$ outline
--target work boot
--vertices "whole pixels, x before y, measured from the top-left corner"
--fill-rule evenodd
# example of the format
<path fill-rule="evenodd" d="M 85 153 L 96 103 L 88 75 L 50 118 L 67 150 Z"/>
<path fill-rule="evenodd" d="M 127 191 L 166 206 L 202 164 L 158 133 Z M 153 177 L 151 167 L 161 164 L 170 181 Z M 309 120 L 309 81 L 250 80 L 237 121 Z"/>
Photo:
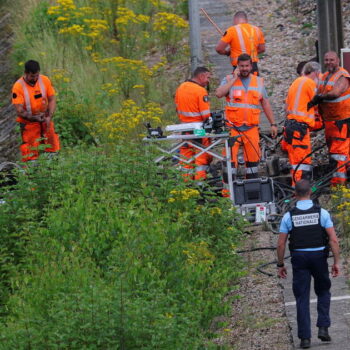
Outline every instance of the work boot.
<path fill-rule="evenodd" d="M 300 346 L 300 348 L 305 349 L 310 348 L 311 344 L 311 343 L 310 339 L 301 339 Z"/>
<path fill-rule="evenodd" d="M 319 327 L 318 334 L 318 338 L 325 342 L 327 341 L 327 342 L 331 341 L 331 338 L 328 332 L 328 327 Z"/>

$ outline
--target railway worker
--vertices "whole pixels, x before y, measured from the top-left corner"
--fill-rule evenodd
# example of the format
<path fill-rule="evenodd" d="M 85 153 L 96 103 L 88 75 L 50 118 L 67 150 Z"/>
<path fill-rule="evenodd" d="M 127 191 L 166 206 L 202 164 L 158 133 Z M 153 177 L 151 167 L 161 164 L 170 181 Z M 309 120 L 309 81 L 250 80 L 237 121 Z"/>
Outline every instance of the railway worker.
<path fill-rule="evenodd" d="M 17 80 L 12 89 L 12 104 L 16 107 L 17 117 L 16 121 L 20 123 L 22 142 L 20 149 L 23 162 L 32 161 L 36 160 L 39 156 L 39 152 L 38 148 L 41 143 L 47 145 L 43 152 L 56 153 L 60 148 L 59 137 L 54 128 L 54 124 L 52 120 L 56 107 L 55 91 L 50 80 L 47 76 L 40 74 L 40 66 L 38 62 L 31 59 L 25 63 L 23 77 Z"/>
<path fill-rule="evenodd" d="M 233 137 L 241 135 L 238 141 L 233 144 L 231 153 L 232 171 L 232 175 L 233 179 L 237 173 L 238 162 L 237 158 L 240 145 L 243 146 L 246 169 L 246 178 L 254 178 L 258 177 L 258 167 L 260 159 L 259 134 L 260 110 L 260 105 L 271 125 L 271 131 L 272 137 L 277 137 L 277 127 L 268 97 L 264 84 L 263 78 L 256 76 L 252 74 L 252 62 L 251 57 L 247 54 L 241 54 L 238 58 L 238 64 L 237 68 L 234 72 L 223 79 L 220 86 L 216 90 L 216 97 L 221 98 L 226 96 L 226 103 L 225 112 L 228 125 L 231 129 L 229 134 Z M 224 188 L 227 186 L 224 182 Z"/>
<path fill-rule="evenodd" d="M 284 137 L 282 145 L 283 149 L 288 152 L 289 161 L 292 166 L 291 173 L 293 186 L 301 179 L 311 179 L 312 173 L 311 156 L 307 157 L 311 152 L 311 148 L 310 129 L 315 128 L 315 106 L 308 110 L 307 106 L 309 101 L 314 97 L 316 90 L 316 85 L 320 71 L 320 65 L 316 62 L 307 62 L 303 68 L 302 75 L 295 80 L 290 86 L 286 100 L 286 111 L 287 117 L 284 130 Z"/>
<path fill-rule="evenodd" d="M 247 16 L 244 11 L 238 11 L 233 18 L 233 25 L 226 30 L 223 36 L 216 46 L 216 50 L 218 54 L 230 56 L 232 66 L 234 71 L 236 69 L 238 62 L 238 57 L 243 53 L 250 55 L 252 60 L 252 71 L 255 75 L 259 75 L 258 66 L 258 60 L 259 62 L 258 54 L 265 52 L 265 41 L 263 33 L 259 27 L 249 24 Z"/>
<path fill-rule="evenodd" d="M 310 293 L 311 275 L 314 279 L 314 289 L 317 296 L 317 308 L 318 316 L 316 324 L 318 328 L 318 338 L 324 341 L 331 341 L 328 331 L 330 324 L 330 318 L 329 314 L 331 293 L 330 295 L 331 282 L 329 276 L 327 259 L 329 252 L 329 245 L 333 255 L 333 264 L 331 270 L 332 277 L 336 277 L 340 274 L 339 255 L 339 246 L 332 220 L 329 213 L 310 200 L 311 186 L 308 180 L 303 179 L 296 183 L 295 192 L 297 201 L 295 207 L 284 215 L 281 222 L 277 249 L 278 263 L 277 261 L 278 274 L 279 278 L 286 278 L 287 270 L 284 264 L 284 258 L 286 243 L 289 236 L 289 247 L 291 254 L 291 261 L 293 273 L 293 291 L 296 301 L 297 314 L 298 336 L 301 340 L 300 347 L 304 349 L 310 347 L 311 332 L 310 309 Z"/>
<path fill-rule="evenodd" d="M 202 122 L 210 117 L 210 103 L 207 88 L 211 74 L 209 70 L 205 67 L 197 67 L 193 73 L 191 79 L 185 81 L 177 88 L 175 96 L 176 111 L 179 119 L 182 123 Z M 185 177 L 193 178 L 200 183 L 200 181 L 206 179 L 207 173 L 212 158 L 208 153 L 204 153 L 194 159 L 194 161 L 189 164 L 185 162 L 180 162 Z M 180 148 L 180 153 L 183 158 L 188 159 L 192 158 L 199 150 L 187 144 L 186 144 Z M 195 139 L 195 141 L 200 143 L 206 147 L 210 145 L 210 138 Z M 193 132 L 185 132 L 189 134 Z M 193 171 L 195 171 L 194 177 L 193 175 Z"/>
<path fill-rule="evenodd" d="M 324 127 L 324 123 L 322 118 L 318 111 L 318 109 L 316 106 L 314 110 L 315 112 L 315 126 L 312 128 L 310 128 L 310 131 L 319 131 L 323 129 Z M 311 62 L 318 62 L 316 57 L 308 61 L 301 61 L 297 66 L 296 70 L 298 75 L 301 76 L 303 75 L 303 69 L 306 63 Z M 322 76 L 321 70 L 319 73 L 318 80 L 318 81 L 321 80 Z"/>
<path fill-rule="evenodd" d="M 324 121 L 326 141 L 329 149 L 330 162 L 335 169 L 331 181 L 331 185 L 341 185 L 345 184 L 347 178 L 346 174 L 349 160 L 350 138 L 349 139 L 350 131 L 350 74 L 343 68 L 339 66 L 339 60 L 338 56 L 335 52 L 331 51 L 325 54 L 324 59 L 324 63 L 326 70 L 321 79 L 318 85 L 317 95 L 310 101 L 309 108 L 318 104 L 319 111 Z"/>

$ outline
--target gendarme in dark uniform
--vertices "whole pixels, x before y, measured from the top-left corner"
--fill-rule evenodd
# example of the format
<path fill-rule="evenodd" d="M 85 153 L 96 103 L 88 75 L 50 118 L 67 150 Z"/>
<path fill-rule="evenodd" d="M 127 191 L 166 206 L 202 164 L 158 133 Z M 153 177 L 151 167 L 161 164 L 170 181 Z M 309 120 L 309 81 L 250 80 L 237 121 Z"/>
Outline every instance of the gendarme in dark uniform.
<path fill-rule="evenodd" d="M 278 276 L 282 278 L 286 278 L 287 272 L 283 262 L 287 239 L 289 238 L 289 247 L 291 254 L 291 260 L 293 271 L 293 292 L 296 299 L 298 332 L 298 336 L 301 340 L 300 344 L 301 348 L 309 348 L 311 343 L 310 298 L 310 293 L 311 277 L 314 277 L 314 287 L 317 298 L 317 308 L 318 316 L 316 325 L 319 329 L 318 336 L 322 341 L 332 341 L 327 331 L 331 323 L 329 314 L 331 294 L 330 292 L 331 284 L 329 276 L 328 265 L 327 260 L 330 246 L 335 260 L 332 266 L 332 276 L 335 277 L 339 274 L 339 245 L 330 215 L 327 211 L 316 204 L 310 199 L 311 191 L 310 181 L 306 180 L 302 180 L 296 183 L 295 192 L 298 200 L 295 207 L 284 215 L 280 227 L 280 232 L 277 249 L 278 259 Z"/>

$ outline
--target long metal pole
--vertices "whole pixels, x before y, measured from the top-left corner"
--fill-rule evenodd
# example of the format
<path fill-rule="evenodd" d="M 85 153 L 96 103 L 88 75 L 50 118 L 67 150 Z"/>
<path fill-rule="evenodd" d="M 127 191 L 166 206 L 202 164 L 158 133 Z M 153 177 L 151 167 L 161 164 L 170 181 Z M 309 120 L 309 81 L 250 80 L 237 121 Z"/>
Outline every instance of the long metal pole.
<path fill-rule="evenodd" d="M 201 10 L 208 20 L 215 28 L 219 33 L 222 37 L 224 34 L 224 33 L 218 26 L 210 17 L 206 11 L 202 8 L 199 10 Z"/>
<path fill-rule="evenodd" d="M 229 145 L 229 138 L 225 140 L 226 159 L 227 174 L 228 178 L 229 190 L 230 194 L 230 198 L 233 204 L 234 204 L 234 193 L 233 188 L 232 169 L 232 165 L 231 161 L 232 157 L 232 151 L 230 146 Z"/>
<path fill-rule="evenodd" d="M 193 72 L 197 67 L 203 63 L 202 54 L 201 42 L 200 25 L 199 8 L 198 4 L 198 0 L 189 0 L 189 12 L 190 32 L 190 36 L 191 58 L 191 71 Z"/>
<path fill-rule="evenodd" d="M 334 51 L 340 54 L 340 49 L 343 48 L 343 32 L 342 17 L 341 0 L 317 0 L 317 12 L 318 34 L 318 46 L 320 62 L 323 69 L 323 57 L 326 52 L 330 51 Z"/>

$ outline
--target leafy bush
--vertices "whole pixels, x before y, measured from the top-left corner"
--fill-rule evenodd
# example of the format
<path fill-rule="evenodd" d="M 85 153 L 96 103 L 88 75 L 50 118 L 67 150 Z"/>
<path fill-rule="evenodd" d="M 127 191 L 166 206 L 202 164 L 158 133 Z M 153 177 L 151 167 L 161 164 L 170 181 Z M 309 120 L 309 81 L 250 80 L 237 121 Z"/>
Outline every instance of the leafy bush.
<path fill-rule="evenodd" d="M 100 148 L 75 148 L 62 154 L 58 159 L 50 160 L 41 159 L 38 167 L 29 167 L 25 174 L 20 172 L 15 190 L 5 193 L 6 204 L 0 207 L 2 234 L 2 249 L 0 253 L 1 278 L 4 291 L 2 301 L 7 311 L 0 323 L 0 349 L 195 349 L 204 348 L 203 339 L 211 335 L 206 332 L 213 317 L 225 313 L 229 305 L 222 302 L 223 296 L 242 273 L 240 262 L 235 252 L 241 233 L 242 223 L 227 199 L 213 197 L 212 193 L 201 193 L 187 183 L 173 170 L 156 168 L 152 160 L 152 152 L 146 153 L 140 146 L 116 146 L 111 150 Z"/>
<path fill-rule="evenodd" d="M 174 86 L 169 89 L 169 80 L 176 82 L 184 78 L 182 70 L 176 70 L 164 78 L 158 74 L 161 69 L 170 69 L 169 59 L 178 63 L 188 60 L 188 54 L 185 52 L 187 45 L 179 45 L 186 33 L 187 22 L 174 13 L 176 7 L 157 0 L 106 1 L 84 0 L 31 1 L 19 0 L 22 4 L 13 5 L 15 41 L 13 50 L 14 70 L 17 75 L 22 74 L 23 62 L 29 59 L 38 60 L 41 64 L 43 73 L 51 77 L 58 71 L 64 72 L 65 79 L 53 79 L 59 95 L 57 131 L 61 133 L 64 146 L 90 141 L 93 137 L 95 142 L 118 142 L 122 138 L 139 136 L 139 131 L 143 121 L 139 118 L 132 118 L 124 135 L 113 133 L 113 140 L 110 134 L 105 132 L 108 122 L 103 122 L 122 113 L 125 101 L 133 100 L 139 110 L 147 114 L 149 104 L 163 110 L 163 118 L 174 120 L 176 116 L 173 100 Z M 79 104 L 79 111 L 74 107 Z"/>
<path fill-rule="evenodd" d="M 342 186 L 337 186 L 333 191 L 331 198 L 332 199 L 331 203 L 335 213 L 334 216 L 336 220 L 337 228 L 337 233 L 341 236 L 340 243 L 342 247 L 343 252 L 348 255 L 350 254 L 350 204 L 349 200 L 350 196 L 350 189 L 346 187 Z"/>

